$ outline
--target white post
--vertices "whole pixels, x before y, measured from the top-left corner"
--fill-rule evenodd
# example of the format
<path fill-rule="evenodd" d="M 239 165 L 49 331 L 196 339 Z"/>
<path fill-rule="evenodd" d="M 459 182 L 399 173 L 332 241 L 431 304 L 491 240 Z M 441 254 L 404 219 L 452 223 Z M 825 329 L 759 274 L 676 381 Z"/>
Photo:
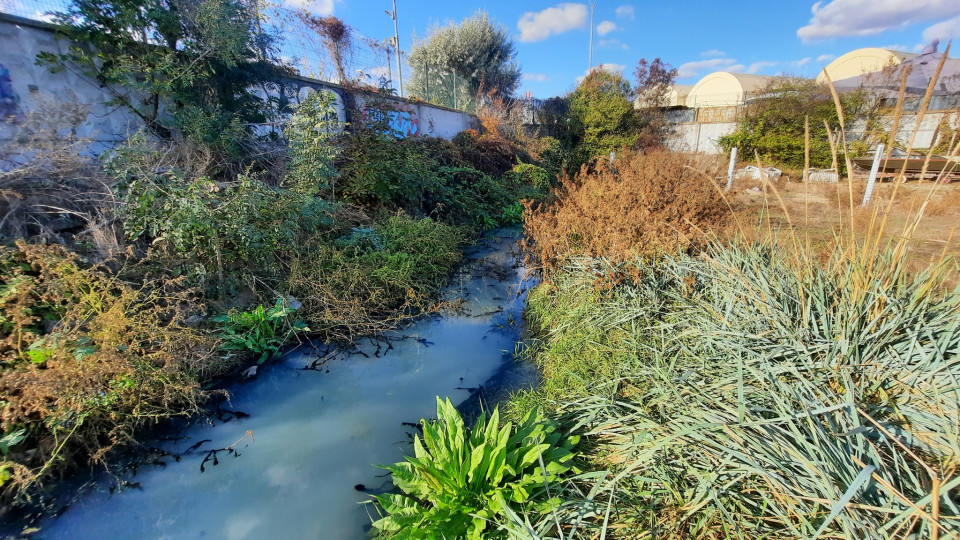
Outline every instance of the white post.
<path fill-rule="evenodd" d="M 728 179 L 725 191 L 732 189 L 734 173 L 735 168 L 736 164 L 737 152 L 737 147 L 733 147 L 731 150 L 729 165 L 728 170 Z"/>
<path fill-rule="evenodd" d="M 871 198 L 879 168 L 884 152 L 885 148 L 883 144 L 879 144 L 876 150 L 870 173 L 862 202 L 862 206 L 866 206 L 869 202 Z"/>

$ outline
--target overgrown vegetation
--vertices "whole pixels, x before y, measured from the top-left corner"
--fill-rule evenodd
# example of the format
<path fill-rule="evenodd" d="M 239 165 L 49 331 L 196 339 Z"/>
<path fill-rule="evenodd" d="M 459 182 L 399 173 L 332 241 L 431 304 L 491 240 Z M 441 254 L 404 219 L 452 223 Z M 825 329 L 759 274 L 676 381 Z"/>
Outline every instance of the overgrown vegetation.
<path fill-rule="evenodd" d="M 808 79 L 785 78 L 777 80 L 761 92 L 761 96 L 748 103 L 736 131 L 719 139 L 719 144 L 728 152 L 733 147 L 737 147 L 740 154 L 751 161 L 757 153 L 764 162 L 772 162 L 802 170 L 804 166 L 807 131 L 804 126 L 809 126 L 810 148 L 810 166 L 817 168 L 829 168 L 838 167 L 842 174 L 844 170 L 843 145 L 836 145 L 840 163 L 835 163 L 830 137 L 837 143 L 842 129 L 847 127 L 860 116 L 866 116 L 870 112 L 866 94 L 862 92 L 844 92 L 839 96 L 847 125 L 842 127 L 829 87 Z"/>
<path fill-rule="evenodd" d="M 11 126 L 16 143 L 4 147 L 0 177 L 0 275 L 0 502 L 28 502 L 43 492 L 42 487 L 86 463 L 108 463 L 113 450 L 136 442 L 143 429 L 169 418 L 201 412 L 219 378 L 234 375 L 253 362 L 266 362 L 290 340 L 307 333 L 325 340 L 349 340 L 387 330 L 438 307 L 438 294 L 461 257 L 460 250 L 476 232 L 522 220 L 521 198 L 543 198 L 552 184 L 521 144 L 536 140 L 523 134 L 508 140 L 498 130 L 460 135 L 455 142 L 429 137 L 399 138 L 389 124 L 398 107 L 387 90 L 364 89 L 363 110 L 349 112 L 353 125 L 339 124 L 332 93 L 308 92 L 281 131 L 261 128 L 290 112 L 268 96 L 274 82 L 286 69 L 274 56 L 274 39 L 260 31 L 255 7 L 217 0 L 128 4 L 77 0 L 59 20 L 65 37 L 92 45 L 40 57 L 52 70 L 74 69 L 98 81 L 119 105 L 143 121 L 148 134 L 136 136 L 98 160 L 82 154 L 88 142 L 76 134 L 89 115 L 82 106 L 46 107 Z M 504 71 L 496 91 L 509 96 L 519 78 L 510 42 L 498 33 L 500 57 L 487 59 L 488 69 Z M 311 18 L 336 56 L 348 38 L 338 20 Z M 485 77 L 469 82 L 475 94 Z M 494 28 L 484 15 L 475 23 Z"/>

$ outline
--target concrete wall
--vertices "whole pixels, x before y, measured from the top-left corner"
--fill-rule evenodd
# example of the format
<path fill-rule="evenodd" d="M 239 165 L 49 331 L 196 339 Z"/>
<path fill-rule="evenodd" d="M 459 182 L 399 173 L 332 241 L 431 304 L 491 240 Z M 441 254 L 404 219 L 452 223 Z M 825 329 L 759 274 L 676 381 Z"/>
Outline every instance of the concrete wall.
<path fill-rule="evenodd" d="M 667 147 L 676 151 L 693 153 L 714 154 L 723 153 L 716 141 L 721 137 L 735 131 L 738 124 L 734 122 L 725 122 L 721 123 L 690 123 L 673 125 L 673 134 L 667 139 Z"/>
<path fill-rule="evenodd" d="M 97 152 L 122 142 L 141 128 L 140 120 L 123 107 L 107 106 L 110 96 L 94 81 L 70 69 L 51 74 L 47 67 L 34 65 L 40 52 L 64 53 L 68 51 L 69 42 L 57 39 L 52 26 L 44 23 L 0 13 L 0 119 L 14 118 L 14 126 L 0 122 L 0 146 L 9 141 L 16 129 L 16 123 L 24 121 L 26 113 L 40 109 L 52 110 L 64 104 L 73 109 L 89 111 L 89 115 L 79 128 L 76 136 L 94 141 L 91 151 Z M 390 98 L 388 110 L 391 125 L 400 136 L 430 135 L 449 139 L 461 131 L 478 126 L 475 116 L 460 111 L 399 98 Z M 301 77 L 289 77 L 254 91 L 260 95 L 281 98 L 281 102 L 297 103 L 313 90 L 325 89 L 337 94 L 338 116 L 343 121 L 352 120 L 346 104 L 353 103 L 361 116 L 366 114 L 371 97 L 332 83 Z M 276 129 L 283 126 L 264 126 L 264 129 Z"/>

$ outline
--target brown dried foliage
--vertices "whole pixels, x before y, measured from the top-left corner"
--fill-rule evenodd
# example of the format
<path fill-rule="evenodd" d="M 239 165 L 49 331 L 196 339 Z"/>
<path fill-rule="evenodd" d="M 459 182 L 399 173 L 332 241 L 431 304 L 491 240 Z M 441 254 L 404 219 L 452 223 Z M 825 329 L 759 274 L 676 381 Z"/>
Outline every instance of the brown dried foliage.
<path fill-rule="evenodd" d="M 645 154 L 624 154 L 614 166 L 603 160 L 592 170 L 585 165 L 575 178 L 564 177 L 553 204 L 538 207 L 528 202 L 525 213 L 525 228 L 530 248 L 548 272 L 571 257 L 582 256 L 603 257 L 614 262 L 697 248 L 704 245 L 710 235 L 721 228 L 729 214 L 729 210 L 714 180 L 715 175 L 695 168 L 691 158 L 669 152 L 656 152 Z"/>
<path fill-rule="evenodd" d="M 113 447 L 131 442 L 135 430 L 168 417 L 193 413 L 204 396 L 197 379 L 225 368 L 224 362 L 216 353 L 217 341 L 184 323 L 190 294 L 173 280 L 150 287 L 135 288 L 98 268 L 84 268 L 79 258 L 60 247 L 21 243 L 12 248 L 0 248 L 0 270 L 5 284 L 0 293 L 0 398 L 6 404 L 0 411 L 0 428 L 7 434 L 24 428 L 27 438 L 0 459 L 0 467 L 13 472 L 12 482 L 0 486 L 0 496 L 29 495 L 33 487 L 83 460 L 100 461 Z"/>

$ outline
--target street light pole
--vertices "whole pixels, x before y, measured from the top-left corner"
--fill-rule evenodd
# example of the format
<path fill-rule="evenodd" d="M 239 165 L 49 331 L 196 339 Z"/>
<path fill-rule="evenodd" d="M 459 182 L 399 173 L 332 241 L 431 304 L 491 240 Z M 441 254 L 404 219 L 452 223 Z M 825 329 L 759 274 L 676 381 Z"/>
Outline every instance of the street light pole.
<path fill-rule="evenodd" d="M 589 59 L 588 74 L 592 66 L 592 57 L 593 43 L 594 21 L 594 11 L 596 0 L 590 0 L 590 32 L 589 55 Z"/>
<path fill-rule="evenodd" d="M 398 79 L 399 91 L 400 97 L 404 97 L 402 74 L 402 55 L 399 46 L 399 37 L 397 15 L 396 0 L 393 0 L 393 10 L 390 14 L 394 22 L 395 32 L 394 43 L 396 48 Z"/>

